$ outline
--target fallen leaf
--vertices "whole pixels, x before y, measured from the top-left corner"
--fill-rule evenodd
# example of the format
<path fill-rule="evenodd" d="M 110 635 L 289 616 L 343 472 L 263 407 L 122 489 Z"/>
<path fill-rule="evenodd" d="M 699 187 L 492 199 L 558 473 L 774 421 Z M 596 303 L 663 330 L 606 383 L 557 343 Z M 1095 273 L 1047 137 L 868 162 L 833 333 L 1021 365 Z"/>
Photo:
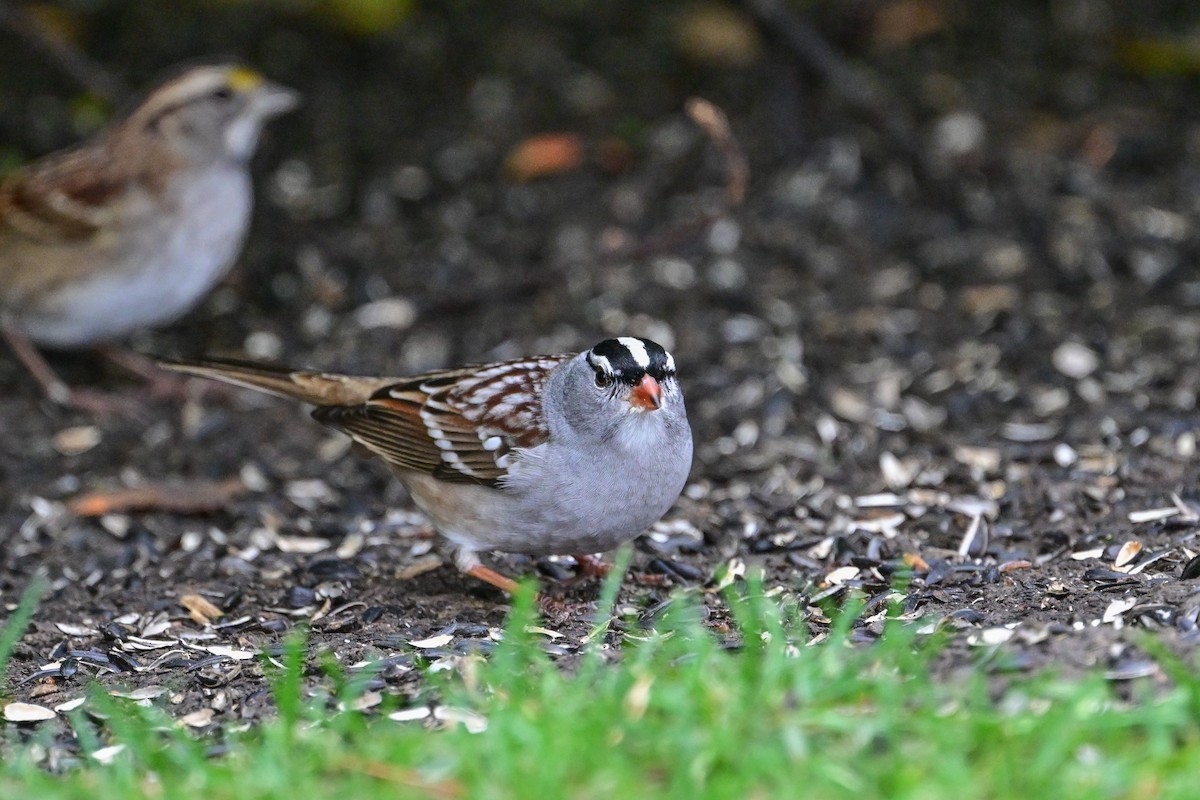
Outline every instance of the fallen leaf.
<path fill-rule="evenodd" d="M 577 168 L 583 163 L 585 152 L 583 137 L 572 133 L 547 133 L 529 137 L 514 147 L 505 160 L 505 172 L 512 181 L 523 182 L 568 172 Z"/>
<path fill-rule="evenodd" d="M 96 517 L 112 513 L 137 510 L 158 510 L 182 514 L 202 514 L 224 509 L 231 500 L 245 491 L 245 486 L 238 477 L 221 481 L 198 481 L 174 484 L 153 484 L 132 488 L 95 492 L 76 497 L 68 503 L 68 510 L 77 516 Z"/>

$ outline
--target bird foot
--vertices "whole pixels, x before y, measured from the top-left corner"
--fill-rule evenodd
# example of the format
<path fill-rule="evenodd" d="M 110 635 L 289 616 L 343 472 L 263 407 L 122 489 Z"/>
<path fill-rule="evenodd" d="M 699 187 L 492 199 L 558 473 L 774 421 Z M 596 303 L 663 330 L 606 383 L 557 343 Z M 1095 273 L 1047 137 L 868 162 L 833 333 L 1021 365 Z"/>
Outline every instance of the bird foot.
<path fill-rule="evenodd" d="M 62 384 L 61 391 L 47 392 L 47 396 L 58 405 L 92 415 L 137 418 L 142 416 L 146 408 L 134 397 L 122 394 L 115 394 L 87 388 L 72 387 Z"/>
<path fill-rule="evenodd" d="M 94 389 L 69 386 L 57 373 L 29 338 L 13 325 L 0 321 L 0 337 L 6 340 L 15 356 L 23 364 L 39 386 L 46 397 L 57 405 L 95 415 L 133 417 L 140 417 L 145 410 L 144 405 L 136 396 L 109 393 Z M 153 364 L 148 359 L 131 353 L 114 355 L 115 349 L 103 346 L 99 351 L 106 357 L 137 375 L 146 377 L 146 364 Z M 167 374 L 155 369 L 159 378 L 165 378 Z"/>
<path fill-rule="evenodd" d="M 511 595 L 517 591 L 518 586 L 517 582 L 482 564 L 476 564 L 463 571 L 468 575 L 491 585 Z"/>
<path fill-rule="evenodd" d="M 602 557 L 589 554 L 578 554 L 574 556 L 578 566 L 577 578 L 603 578 L 608 575 L 612 567 Z"/>

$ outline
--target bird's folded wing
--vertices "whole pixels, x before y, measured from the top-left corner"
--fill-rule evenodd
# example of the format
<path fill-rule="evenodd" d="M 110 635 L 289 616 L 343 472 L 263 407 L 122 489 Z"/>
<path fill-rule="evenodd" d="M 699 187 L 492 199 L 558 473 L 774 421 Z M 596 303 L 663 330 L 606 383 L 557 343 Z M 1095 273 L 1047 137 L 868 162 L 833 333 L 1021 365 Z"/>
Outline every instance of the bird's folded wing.
<path fill-rule="evenodd" d="M 541 401 L 546 375 L 567 356 L 550 356 L 422 375 L 383 388 L 362 405 L 319 407 L 312 413 L 317 420 L 342 430 L 397 469 L 423 472 L 447 481 L 497 485 L 508 471 L 514 449 L 534 447 L 549 438 Z"/>

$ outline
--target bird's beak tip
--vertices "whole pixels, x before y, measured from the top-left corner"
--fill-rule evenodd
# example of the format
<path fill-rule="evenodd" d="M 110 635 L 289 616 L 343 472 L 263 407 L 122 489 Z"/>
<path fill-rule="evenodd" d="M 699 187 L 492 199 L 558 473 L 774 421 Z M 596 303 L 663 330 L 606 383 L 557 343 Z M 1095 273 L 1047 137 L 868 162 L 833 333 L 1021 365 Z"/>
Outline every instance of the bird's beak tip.
<path fill-rule="evenodd" d="M 630 392 L 629 401 L 634 408 L 647 411 L 661 409 L 663 402 L 662 389 L 659 383 L 647 373 L 638 384 L 634 386 Z"/>

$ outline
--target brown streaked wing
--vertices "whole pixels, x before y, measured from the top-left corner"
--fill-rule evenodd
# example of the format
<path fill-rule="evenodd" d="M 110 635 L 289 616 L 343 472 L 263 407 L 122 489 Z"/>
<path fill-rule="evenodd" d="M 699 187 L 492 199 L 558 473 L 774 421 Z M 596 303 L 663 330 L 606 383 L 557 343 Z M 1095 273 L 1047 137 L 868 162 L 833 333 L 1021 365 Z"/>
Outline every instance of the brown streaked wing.
<path fill-rule="evenodd" d="M 479 430 L 481 442 L 492 436 L 499 436 L 505 440 L 506 448 L 535 446 L 547 440 L 548 430 L 542 412 L 541 399 L 545 380 L 552 369 L 571 357 L 567 355 L 554 355 L 504 362 L 475 370 L 475 379 L 463 379 L 447 389 L 446 403 L 456 409 Z"/>
<path fill-rule="evenodd" d="M 433 473 L 440 466 L 440 454 L 428 436 L 420 419 L 418 407 L 391 400 L 379 400 L 353 406 L 320 406 L 313 410 L 312 416 L 319 421 L 344 432 L 396 469 Z"/>
<path fill-rule="evenodd" d="M 112 223 L 119 217 L 125 225 L 134 224 L 147 215 L 157 213 L 150 193 L 157 191 L 148 177 L 116 170 L 108 148 L 93 145 L 49 157 L 7 177 L 0 185 L 0 301 L 17 304 L 110 265 L 109 257 L 120 245 L 120 237 L 111 234 L 120 229 Z"/>
<path fill-rule="evenodd" d="M 421 471 L 447 481 L 496 485 L 508 469 L 505 457 L 515 447 L 533 447 L 549 437 L 539 400 L 547 373 L 570 356 L 547 356 L 426 374 L 383 389 L 363 405 L 317 408 L 313 413 L 318 420 L 344 431 L 397 469 Z"/>
<path fill-rule="evenodd" d="M 121 194 L 128 189 L 131 181 L 117 176 L 111 166 L 111 156 L 105 148 L 88 147 L 52 156 L 10 176 L 0 186 L 0 221 L 9 233 L 48 243 L 57 243 L 90 237 L 111 220 L 120 204 Z"/>

